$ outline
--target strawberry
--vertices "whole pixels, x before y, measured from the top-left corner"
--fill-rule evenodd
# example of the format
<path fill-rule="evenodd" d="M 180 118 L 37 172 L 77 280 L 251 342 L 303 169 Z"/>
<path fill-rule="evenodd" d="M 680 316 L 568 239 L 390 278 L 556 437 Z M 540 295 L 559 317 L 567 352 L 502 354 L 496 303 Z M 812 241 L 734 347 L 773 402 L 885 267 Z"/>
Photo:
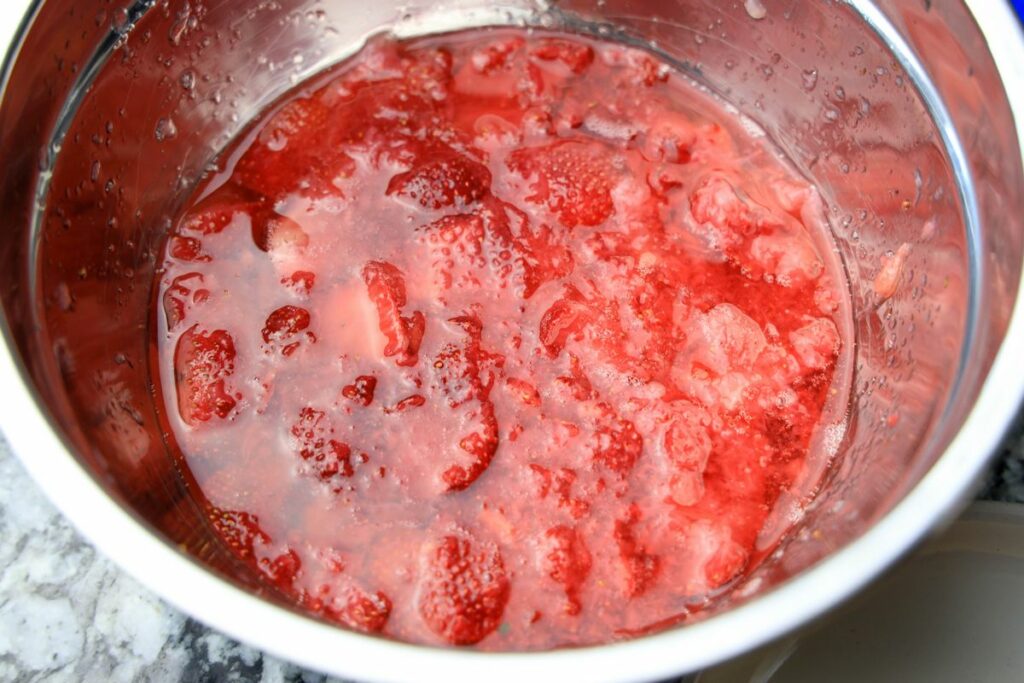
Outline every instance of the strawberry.
<path fill-rule="evenodd" d="M 244 189 L 228 182 L 188 210 L 178 224 L 178 233 L 197 233 L 203 235 L 219 234 L 237 219 L 247 217 L 251 220 L 265 212 L 266 208 L 262 201 Z"/>
<path fill-rule="evenodd" d="M 485 166 L 453 151 L 445 151 L 433 155 L 410 170 L 394 176 L 387 187 L 387 195 L 396 195 L 430 210 L 437 210 L 453 207 L 464 208 L 477 202 L 490 191 L 491 173 Z"/>
<path fill-rule="evenodd" d="M 308 296 L 311 292 L 314 286 L 316 279 L 315 273 L 307 271 L 295 271 L 292 275 L 282 278 L 281 283 L 300 296 Z"/>
<path fill-rule="evenodd" d="M 379 591 L 371 594 L 353 586 L 346 593 L 343 605 L 339 608 L 331 607 L 325 607 L 324 611 L 326 616 L 354 630 L 369 633 L 380 633 L 386 625 L 392 610 L 392 603 L 385 593 Z"/>
<path fill-rule="evenodd" d="M 580 74 L 588 68 L 594 61 L 594 52 L 591 46 L 572 41 L 556 39 L 545 39 L 529 51 L 531 56 L 543 61 L 556 61 L 562 63 L 574 74 Z"/>
<path fill-rule="evenodd" d="M 268 344 L 277 344 L 309 328 L 311 318 L 309 313 L 306 309 L 290 305 L 286 305 L 273 311 L 267 318 L 261 334 L 264 341 Z"/>
<path fill-rule="evenodd" d="M 660 568 L 660 559 L 656 556 L 648 553 L 636 538 L 635 527 L 641 517 L 638 506 L 634 504 L 629 509 L 625 517 L 615 522 L 614 539 L 618 548 L 622 572 L 624 593 L 629 597 L 637 597 L 647 591 L 655 581 Z"/>
<path fill-rule="evenodd" d="M 542 569 L 550 578 L 563 587 L 567 598 L 565 612 L 572 616 L 579 614 L 582 608 L 579 596 L 580 591 L 591 569 L 592 558 L 582 538 L 575 529 L 564 525 L 558 525 L 547 530 L 540 545 L 543 554 L 541 563 Z"/>
<path fill-rule="evenodd" d="M 334 181 L 348 177 L 355 171 L 355 163 L 341 147 L 323 143 L 329 111 L 318 98 L 305 98 L 292 101 L 282 109 L 264 126 L 256 140 L 236 164 L 234 177 L 244 187 L 275 201 L 295 192 L 314 198 L 336 195 L 341 192 Z"/>
<path fill-rule="evenodd" d="M 307 406 L 300 411 L 299 419 L 290 429 L 297 453 L 311 468 L 318 478 L 325 481 L 330 480 L 337 476 L 350 477 L 355 473 L 351 461 L 351 448 L 346 444 L 331 438 L 334 429 L 329 419 L 324 411 Z"/>
<path fill-rule="evenodd" d="M 353 383 L 342 388 L 342 396 L 359 404 L 365 407 L 370 405 L 373 401 L 375 389 L 377 384 L 376 378 L 372 376 L 358 376 Z"/>
<path fill-rule="evenodd" d="M 260 527 L 257 517 L 244 511 L 232 511 L 211 507 L 208 512 L 210 521 L 218 535 L 236 555 L 246 560 L 254 560 L 256 546 L 268 544 L 271 540 Z"/>
<path fill-rule="evenodd" d="M 557 217 L 563 226 L 571 228 L 581 225 L 590 227 L 600 225 L 615 212 L 611 192 L 616 182 L 616 172 L 612 170 L 612 153 L 596 142 L 562 141 L 547 146 L 518 148 L 509 155 L 506 163 L 511 171 L 530 181 L 531 193 L 525 201 L 544 205 Z"/>
<path fill-rule="evenodd" d="M 594 321 L 595 315 L 592 308 L 579 291 L 572 287 L 567 287 L 564 296 L 553 303 L 541 318 L 539 329 L 539 340 L 551 357 L 558 357 L 570 339 L 579 339 L 587 327 Z"/>
<path fill-rule="evenodd" d="M 293 550 L 289 550 L 271 559 L 267 558 L 261 558 L 258 564 L 260 571 L 275 585 L 284 591 L 290 592 L 301 569 L 301 561 L 297 553 Z"/>
<path fill-rule="evenodd" d="M 304 249 L 309 243 L 309 237 L 297 222 L 287 217 L 271 212 L 266 212 L 253 217 L 252 226 L 252 238 L 259 249 L 272 254 Z"/>
<path fill-rule="evenodd" d="M 595 426 L 591 438 L 591 449 L 594 462 L 611 471 L 621 478 L 626 477 L 631 471 L 643 452 L 643 440 L 631 422 L 617 416 L 610 406 L 602 403 L 599 407 L 602 413 Z"/>
<path fill-rule="evenodd" d="M 190 425 L 195 426 L 214 417 L 225 419 L 231 414 L 237 404 L 237 396 L 231 394 L 227 386 L 227 381 L 234 371 L 236 352 L 233 339 L 226 330 L 215 330 L 211 332 L 202 332 L 195 324 L 180 336 L 176 347 L 174 361 L 179 411 L 183 420 Z"/>
<path fill-rule="evenodd" d="M 432 375 L 432 388 L 458 416 L 459 423 L 474 426 L 473 430 L 461 436 L 458 441 L 459 457 L 442 472 L 442 479 L 448 491 L 460 491 L 471 485 L 489 466 L 497 450 L 499 442 L 499 431 L 493 404 L 489 397 L 492 384 L 482 382 L 482 366 L 488 357 L 481 347 L 482 326 L 477 318 L 469 316 L 461 316 L 449 320 L 465 334 L 460 343 L 449 343 L 443 346 L 431 365 Z"/>
<path fill-rule="evenodd" d="M 471 645 L 481 641 L 498 627 L 510 594 L 510 584 L 501 555 L 493 544 L 480 542 L 464 534 L 445 536 L 435 543 L 429 545 L 420 579 L 420 595 L 418 607 L 423 620 L 436 635 L 453 645 Z"/>
<path fill-rule="evenodd" d="M 202 242 L 196 238 L 178 235 L 172 235 L 169 240 L 168 251 L 172 258 L 187 262 L 203 261 L 208 262 L 210 257 L 202 254 Z"/>
<path fill-rule="evenodd" d="M 209 295 L 209 291 L 203 287 L 204 279 L 203 274 L 192 272 L 175 277 L 165 291 L 162 298 L 164 311 L 168 330 L 173 331 L 186 317 L 188 311 L 191 306 L 206 301 Z"/>
<path fill-rule="evenodd" d="M 418 310 L 408 317 L 403 317 L 401 313 L 407 302 L 405 282 L 402 273 L 392 263 L 373 261 L 365 265 L 362 272 L 369 296 L 377 310 L 380 329 L 388 341 L 383 352 L 385 357 L 395 357 L 396 364 L 402 366 L 414 366 L 425 329 L 425 317 Z"/>

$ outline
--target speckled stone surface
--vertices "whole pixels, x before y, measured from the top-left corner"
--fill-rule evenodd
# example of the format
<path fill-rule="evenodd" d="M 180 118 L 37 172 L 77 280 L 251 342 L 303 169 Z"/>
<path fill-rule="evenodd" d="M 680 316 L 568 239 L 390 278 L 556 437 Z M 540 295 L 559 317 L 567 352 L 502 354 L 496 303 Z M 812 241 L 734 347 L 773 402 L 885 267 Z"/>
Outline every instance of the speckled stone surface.
<path fill-rule="evenodd" d="M 336 680 L 303 670 L 242 645 L 211 630 L 178 612 L 125 574 L 86 543 L 38 489 L 0 437 L 0 681 L 94 682 L 163 681 L 203 682 L 240 681 L 311 683 Z"/>
<path fill-rule="evenodd" d="M 0 437 L 0 681 L 182 681 L 186 682 L 257 681 L 265 683 L 338 680 L 300 669 L 215 633 L 170 607 L 126 575 L 86 543 L 45 498 Z M 990 498 L 1024 503 L 1024 431 L 1018 426 L 992 471 L 982 495 Z"/>

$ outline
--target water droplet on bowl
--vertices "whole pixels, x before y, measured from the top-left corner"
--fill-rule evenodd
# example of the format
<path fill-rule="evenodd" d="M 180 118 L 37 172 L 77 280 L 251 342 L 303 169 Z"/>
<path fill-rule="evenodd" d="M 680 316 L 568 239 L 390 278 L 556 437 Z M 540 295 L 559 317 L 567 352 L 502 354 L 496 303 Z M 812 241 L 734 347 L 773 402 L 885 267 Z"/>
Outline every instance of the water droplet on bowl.
<path fill-rule="evenodd" d="M 170 118 L 162 118 L 158 120 L 155 131 L 155 137 L 158 142 L 162 142 L 169 139 L 176 137 L 178 131 L 175 122 Z"/>

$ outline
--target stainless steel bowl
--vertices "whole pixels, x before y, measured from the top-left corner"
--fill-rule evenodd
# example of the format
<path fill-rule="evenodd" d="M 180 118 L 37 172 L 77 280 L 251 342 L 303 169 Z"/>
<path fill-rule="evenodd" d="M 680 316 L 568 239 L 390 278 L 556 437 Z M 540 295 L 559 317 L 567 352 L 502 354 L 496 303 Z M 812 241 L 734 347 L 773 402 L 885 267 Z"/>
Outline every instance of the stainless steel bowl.
<path fill-rule="evenodd" d="M 344 0 L 42 0 L 34 3 L 7 55 L 0 106 L 0 155 L 6 163 L 0 189 L 0 280 L 4 341 L 0 355 L 3 431 L 38 482 L 88 538 L 140 580 L 183 610 L 233 636 L 315 669 L 371 680 L 646 680 L 702 668 L 791 630 L 851 595 L 959 510 L 1020 402 L 1024 384 L 1024 316 L 1019 311 L 1024 233 L 1024 174 L 1018 130 L 1024 125 L 1024 40 L 1008 6 L 995 0 L 849 0 L 843 2 L 652 0 L 567 0 L 539 5 L 529 0 L 364 3 Z M 559 26 L 635 43 L 659 52 L 749 116 L 822 190 L 855 305 L 856 364 L 848 430 L 831 434 L 838 453 L 823 490 L 809 504 L 795 491 L 789 513 L 800 517 L 795 533 L 724 605 L 697 623 L 619 644 L 532 654 L 489 654 L 409 645 L 351 633 L 293 612 L 276 600 L 217 544 L 164 451 L 148 379 L 150 287 L 160 242 L 171 216 L 216 153 L 266 104 L 303 77 L 354 52 L 368 35 L 388 29 L 402 35 L 497 23 Z M 895 296 L 883 301 L 872 286 L 884 257 L 906 244 L 911 249 Z"/>

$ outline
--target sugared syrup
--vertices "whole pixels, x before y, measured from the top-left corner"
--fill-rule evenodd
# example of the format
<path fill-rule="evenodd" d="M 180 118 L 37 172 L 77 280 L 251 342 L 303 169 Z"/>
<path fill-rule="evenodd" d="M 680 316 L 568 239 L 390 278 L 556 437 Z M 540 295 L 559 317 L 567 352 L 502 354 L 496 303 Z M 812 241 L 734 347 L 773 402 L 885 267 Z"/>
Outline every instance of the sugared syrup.
<path fill-rule="evenodd" d="M 718 103 L 644 52 L 576 37 L 514 30 L 483 30 L 404 42 L 376 41 L 348 62 L 290 95 L 223 156 L 224 171 L 200 187 L 168 238 L 160 281 L 157 353 L 168 421 L 183 460 L 200 486 L 212 528 L 236 554 L 309 612 L 353 628 L 411 641 L 518 650 L 606 642 L 677 620 L 750 571 L 776 538 L 764 528 L 782 495 L 795 500 L 812 490 L 812 438 L 836 389 L 846 307 L 840 275 L 828 256 L 818 196 Z"/>

